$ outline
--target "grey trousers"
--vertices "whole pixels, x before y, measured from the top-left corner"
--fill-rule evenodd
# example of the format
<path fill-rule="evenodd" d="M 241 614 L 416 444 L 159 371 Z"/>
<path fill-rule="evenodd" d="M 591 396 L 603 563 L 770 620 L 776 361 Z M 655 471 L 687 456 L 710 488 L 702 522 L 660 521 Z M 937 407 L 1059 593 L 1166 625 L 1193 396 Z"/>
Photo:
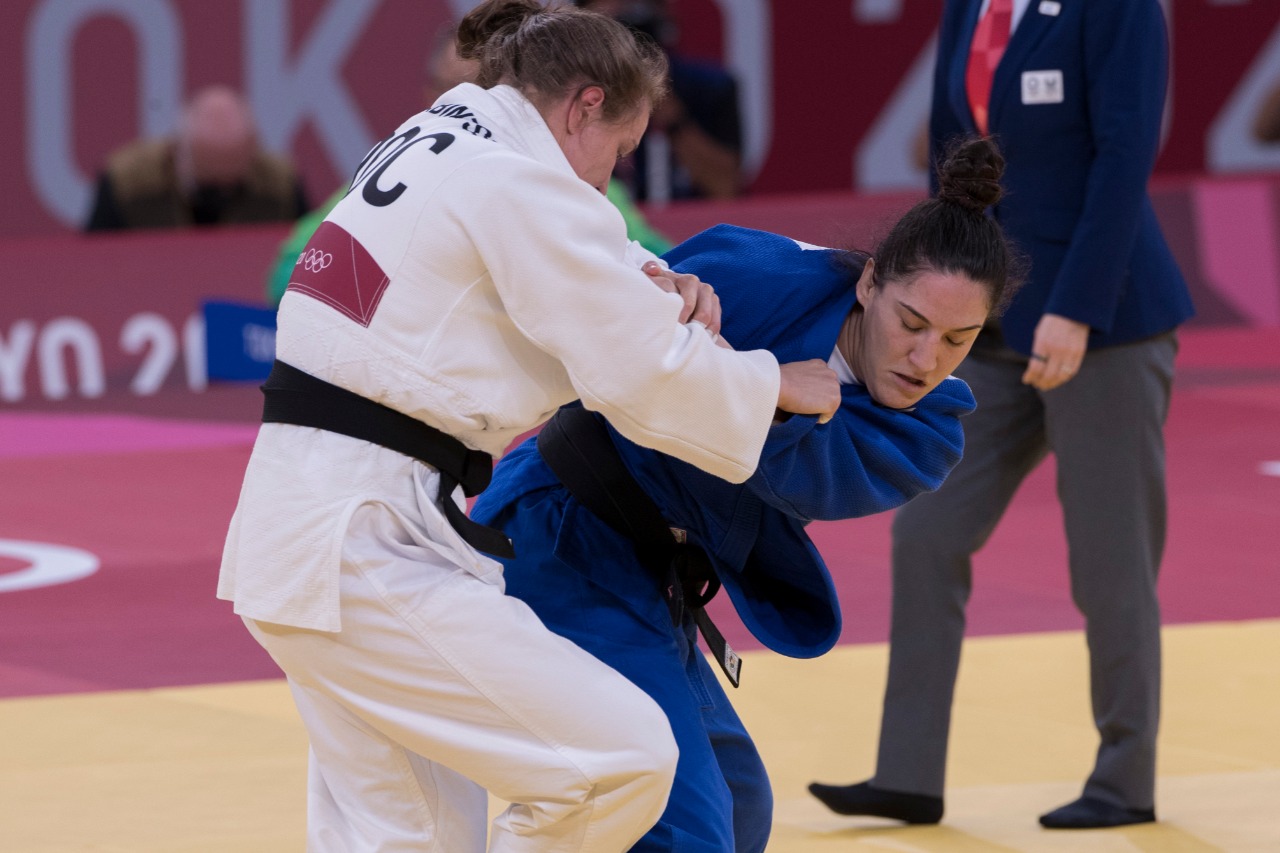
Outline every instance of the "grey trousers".
<path fill-rule="evenodd" d="M 1163 429 L 1169 405 L 1177 343 L 1173 332 L 1136 343 L 1090 351 L 1075 379 L 1052 391 L 1040 392 L 1019 382 L 1027 361 L 1008 349 L 975 350 L 956 373 L 970 383 L 979 407 L 964 422 L 966 445 L 964 458 L 938 492 L 921 495 L 899 510 L 893 522 L 893 593 L 890 661 L 874 785 L 890 790 L 942 796 L 951 708 L 972 581 L 971 556 L 987 541 L 1020 483 L 1050 451 L 1057 457 L 1057 491 L 1064 515 L 1072 596 L 1086 620 L 1093 716 L 1101 742 L 1084 794 L 1133 810 L 1153 808 L 1161 665 L 1160 616 L 1155 584 L 1166 535 L 1165 455 Z M 1043 557 L 1028 553 L 1028 565 Z"/>

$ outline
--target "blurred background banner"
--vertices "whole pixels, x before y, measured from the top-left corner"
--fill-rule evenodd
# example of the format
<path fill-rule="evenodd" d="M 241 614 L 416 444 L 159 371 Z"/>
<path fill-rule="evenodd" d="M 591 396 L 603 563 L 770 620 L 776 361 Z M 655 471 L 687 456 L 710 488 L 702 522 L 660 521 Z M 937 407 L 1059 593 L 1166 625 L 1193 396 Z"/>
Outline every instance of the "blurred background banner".
<path fill-rule="evenodd" d="M 0 407 L 29 409 L 162 411 L 176 399 L 202 397 L 207 385 L 205 325 L 201 304 L 211 298 L 261 305 L 264 272 L 284 232 L 284 226 L 152 231 L 84 236 L 79 234 L 0 239 L 0 255 L 7 275 L 0 300 Z M 209 411 L 193 411 L 184 403 L 170 413 L 220 417 L 216 401 L 209 400 Z"/>
<path fill-rule="evenodd" d="M 108 153 L 129 140 L 171 131 L 186 94 L 220 82 L 248 94 L 267 148 L 292 157 L 314 199 L 322 199 L 344 180 L 373 142 L 390 132 L 420 100 L 423 60 L 439 27 L 475 5 L 467 0 L 8 0 L 0 6 L 0 111 L 0 160 L 9 165 L 0 177 L 0 236 L 55 233 L 78 227 L 88 212 L 95 173 Z M 743 124 L 743 168 L 753 194 L 837 190 L 903 190 L 925 186 L 914 152 L 926 115 L 939 0 L 680 0 L 672 5 L 682 54 L 721 62 L 739 78 Z M 1280 144 L 1260 141 L 1250 132 L 1280 74 L 1280 4 L 1272 0 L 1169 0 L 1174 62 L 1167 138 L 1157 175 L 1217 175 L 1280 170 Z"/>
<path fill-rule="evenodd" d="M 238 381 L 264 381 L 268 376 L 274 362 L 276 323 L 276 309 L 236 301 L 206 300 L 201 307 L 204 327 L 207 378 L 211 380 Z"/>
<path fill-rule="evenodd" d="M 263 299 L 264 283 L 288 224 L 102 234 L 0 238 L 6 283 L 0 291 L 0 407 L 68 410 L 105 408 L 218 417 L 252 416 L 260 401 L 254 388 L 250 403 L 231 410 L 214 401 L 174 407 L 174 397 L 205 397 L 208 379 L 256 379 L 270 364 L 247 355 L 275 327 Z M 1280 326 L 1280 180 L 1259 178 L 1162 178 L 1152 186 L 1153 203 L 1176 256 L 1190 284 L 1198 313 L 1191 326 Z M 680 202 L 651 212 L 650 222 L 677 241 L 722 221 L 770 230 L 813 243 L 871 249 L 884 229 L 920 196 L 918 191 L 866 194 L 835 192 L 762 195 L 727 201 Z M 206 345 L 207 302 L 214 302 L 215 322 Z M 206 364 L 206 353 L 218 352 L 217 364 Z"/>

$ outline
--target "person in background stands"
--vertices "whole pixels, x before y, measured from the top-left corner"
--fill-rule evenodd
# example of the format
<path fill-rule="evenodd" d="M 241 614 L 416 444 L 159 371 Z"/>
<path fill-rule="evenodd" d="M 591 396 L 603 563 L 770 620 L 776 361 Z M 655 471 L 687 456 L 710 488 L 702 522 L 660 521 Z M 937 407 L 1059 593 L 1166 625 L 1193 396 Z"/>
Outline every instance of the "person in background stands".
<path fill-rule="evenodd" d="M 915 499 L 897 513 L 893 527 L 893 604 L 890 657 L 875 776 L 857 785 L 812 785 L 812 793 L 838 813 L 876 815 L 920 824 L 941 820 L 950 716 L 972 581 L 972 555 L 984 545 L 1024 478 L 1051 452 L 1057 459 L 1057 488 L 1065 523 L 1072 597 L 1085 618 L 1093 717 L 1100 738 L 1095 764 L 1079 798 L 1039 818 L 1047 829 L 1084 829 L 1154 821 L 1156 749 L 1160 702 L 1161 652 L 1157 577 L 1166 535 L 1164 422 L 1169 408 L 1179 325 L 1194 313 L 1187 286 L 1160 229 L 1146 190 L 1158 150 L 1168 73 L 1168 34 L 1159 0 L 947 0 L 940 30 L 930 127 L 932 156 L 953 136 L 976 132 L 994 134 L 1007 157 L 1006 196 L 993 214 L 1031 261 L 1030 277 L 998 325 L 984 332 L 958 374 L 971 385 L 979 408 L 965 423 L 966 456 L 940 490 Z"/>
<path fill-rule="evenodd" d="M 255 223 L 293 220 L 309 209 L 302 183 L 289 161 L 261 149 L 251 109 L 243 97 L 225 86 L 212 86 L 196 92 L 184 109 L 174 136 L 135 141 L 112 153 L 98 179 L 95 196 L 84 230 L 91 231 Z"/>
<path fill-rule="evenodd" d="M 742 193 L 742 126 L 737 81 L 727 70 L 711 62 L 688 59 L 674 52 L 676 31 L 667 0 L 575 0 L 579 5 L 611 16 L 658 43 L 667 53 L 670 65 L 670 95 L 656 107 L 650 129 L 627 167 L 630 171 L 628 183 L 633 195 L 640 201 L 659 205 L 668 201 L 700 198 L 729 199 Z"/>

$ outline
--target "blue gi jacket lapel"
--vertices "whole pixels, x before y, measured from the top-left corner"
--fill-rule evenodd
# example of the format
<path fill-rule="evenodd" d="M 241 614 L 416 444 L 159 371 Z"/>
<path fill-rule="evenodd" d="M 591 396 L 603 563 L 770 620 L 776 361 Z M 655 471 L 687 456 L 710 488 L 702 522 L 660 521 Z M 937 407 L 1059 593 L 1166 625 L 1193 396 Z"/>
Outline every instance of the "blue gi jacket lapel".
<path fill-rule="evenodd" d="M 1021 74 L 1026 68 L 1026 59 L 1037 45 L 1061 18 L 1061 11 L 1057 14 L 1046 14 L 1040 11 L 1038 0 L 1033 0 L 1014 32 L 994 75 L 990 105 L 989 127 L 992 133 L 997 132 L 1000 124 L 1000 116 L 1007 104 L 1020 102 L 1021 96 Z M 1070 0 L 1057 0 L 1059 9 Z"/>

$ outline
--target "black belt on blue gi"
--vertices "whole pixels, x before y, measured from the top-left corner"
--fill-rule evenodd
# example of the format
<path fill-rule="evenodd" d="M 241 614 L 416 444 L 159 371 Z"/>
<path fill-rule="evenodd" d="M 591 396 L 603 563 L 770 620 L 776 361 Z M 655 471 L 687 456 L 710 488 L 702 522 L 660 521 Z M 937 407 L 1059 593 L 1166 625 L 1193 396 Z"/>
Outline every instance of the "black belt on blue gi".
<path fill-rule="evenodd" d="M 431 465 L 440 472 L 439 500 L 444 515 L 463 539 L 477 549 L 501 557 L 515 557 L 512 542 L 500 531 L 474 522 L 459 508 L 451 495 L 459 484 L 467 497 L 477 495 L 488 486 L 492 476 L 493 460 L 489 454 L 469 449 L 457 439 L 405 414 L 310 375 L 277 359 L 266 381 L 261 387 L 264 394 L 263 423 L 283 423 L 317 428 L 369 442 Z"/>
<path fill-rule="evenodd" d="M 742 662 L 739 656 L 730 648 L 704 608 L 722 586 L 709 559 L 702 547 L 686 541 L 684 531 L 672 527 L 663 517 L 658 506 L 629 473 L 601 418 L 577 406 L 561 409 L 541 430 L 536 444 L 547 465 L 573 497 L 597 517 L 632 542 L 641 561 L 657 578 L 675 626 L 682 625 L 685 608 L 690 612 L 708 647 L 734 687 L 738 687 Z"/>

